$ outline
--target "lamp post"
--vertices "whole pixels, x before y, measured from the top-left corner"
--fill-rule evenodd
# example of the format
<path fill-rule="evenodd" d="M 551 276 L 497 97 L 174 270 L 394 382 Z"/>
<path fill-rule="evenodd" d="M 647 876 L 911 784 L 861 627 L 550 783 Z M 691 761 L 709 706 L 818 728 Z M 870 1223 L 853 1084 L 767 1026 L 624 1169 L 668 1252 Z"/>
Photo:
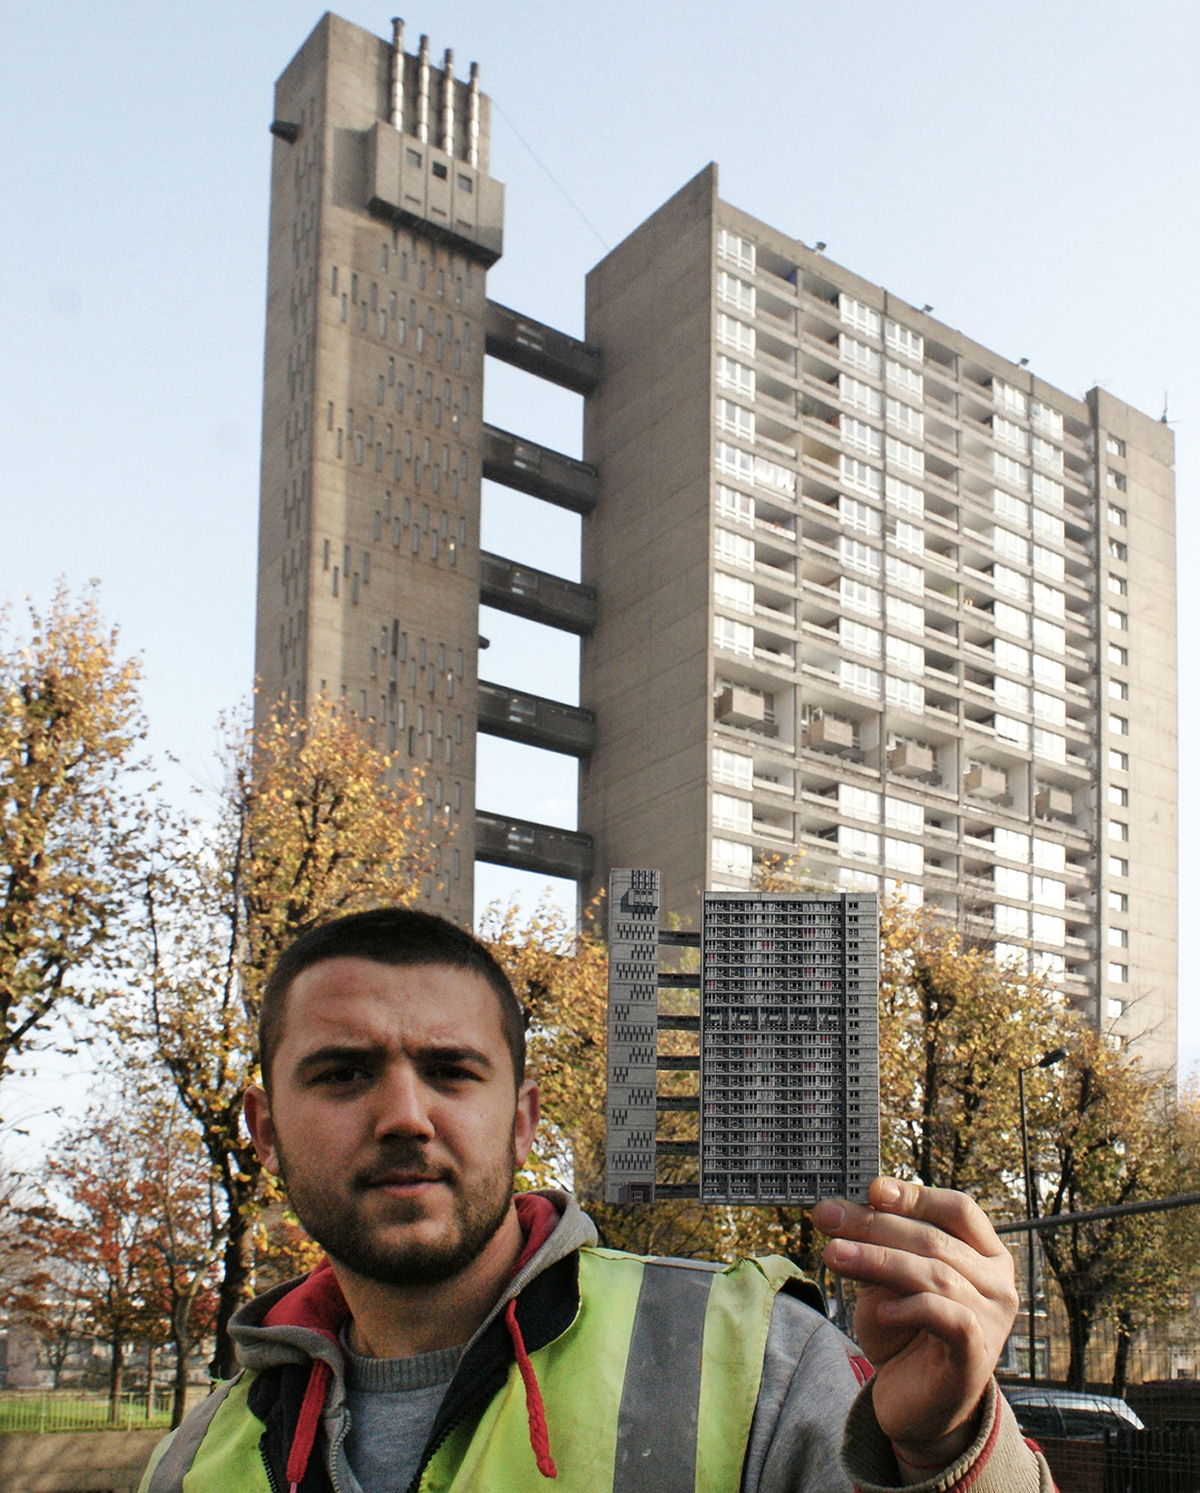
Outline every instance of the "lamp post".
<path fill-rule="evenodd" d="M 1026 1220 L 1030 1221 L 1037 1217 L 1029 1152 L 1024 1077 L 1026 1072 L 1049 1068 L 1068 1056 L 1067 1049 L 1060 1047 L 1045 1054 L 1034 1064 L 1018 1069 L 1018 1080 L 1026 1213 Z M 1035 1231 L 1029 1229 L 1027 1245 L 1027 1301 L 1028 1323 L 1028 1379 L 1031 1386 L 1037 1383 L 1035 1332 Z"/>

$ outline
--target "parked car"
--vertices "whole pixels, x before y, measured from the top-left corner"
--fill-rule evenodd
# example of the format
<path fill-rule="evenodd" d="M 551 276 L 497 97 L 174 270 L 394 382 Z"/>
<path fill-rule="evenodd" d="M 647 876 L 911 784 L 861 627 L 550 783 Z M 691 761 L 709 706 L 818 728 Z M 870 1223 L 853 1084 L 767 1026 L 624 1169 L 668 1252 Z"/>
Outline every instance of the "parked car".
<path fill-rule="evenodd" d="M 1030 1437 L 1100 1440 L 1106 1430 L 1114 1430 L 1123 1425 L 1138 1430 L 1144 1429 L 1144 1424 L 1129 1405 L 1119 1398 L 1052 1388 L 1011 1386 L 1003 1385 L 1002 1390 L 1012 1407 L 1022 1432 Z"/>

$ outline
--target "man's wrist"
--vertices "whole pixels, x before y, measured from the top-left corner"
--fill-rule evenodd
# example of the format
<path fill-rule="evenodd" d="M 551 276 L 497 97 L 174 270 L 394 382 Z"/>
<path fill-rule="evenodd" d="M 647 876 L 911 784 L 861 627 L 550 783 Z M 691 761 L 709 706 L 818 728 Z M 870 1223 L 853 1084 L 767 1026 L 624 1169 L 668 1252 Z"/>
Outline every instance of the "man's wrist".
<path fill-rule="evenodd" d="M 923 1482 L 931 1475 L 942 1471 L 957 1461 L 970 1446 L 978 1434 L 982 1402 L 965 1422 L 934 1442 L 909 1442 L 891 1441 L 892 1450 L 905 1483 Z"/>

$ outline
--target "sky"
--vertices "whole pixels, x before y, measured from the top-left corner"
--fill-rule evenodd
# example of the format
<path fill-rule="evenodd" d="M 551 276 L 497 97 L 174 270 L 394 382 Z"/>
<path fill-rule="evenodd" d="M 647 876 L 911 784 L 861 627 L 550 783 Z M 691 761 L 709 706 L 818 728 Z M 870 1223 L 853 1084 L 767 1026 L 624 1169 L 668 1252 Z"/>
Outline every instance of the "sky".
<path fill-rule="evenodd" d="M 1200 8 L 1187 0 L 1005 0 L 785 0 L 532 3 L 424 2 L 405 9 L 407 48 L 427 31 L 436 59 L 451 45 L 460 77 L 474 58 L 493 101 L 492 174 L 507 184 L 505 255 L 488 277 L 491 296 L 578 336 L 587 269 L 710 160 L 718 162 L 722 197 L 848 266 L 1077 396 L 1097 383 L 1156 417 L 1166 409 L 1177 438 L 1182 764 L 1200 745 L 1196 668 L 1200 596 L 1188 582 L 1200 555 L 1196 486 L 1200 468 L 1200 293 L 1197 289 Z M 255 554 L 272 84 L 321 14 L 299 0 L 211 1 L 188 7 L 114 0 L 106 6 L 44 3 L 7 8 L 0 75 L 0 596 L 18 633 L 24 596 L 43 606 L 60 576 L 77 590 L 94 577 L 126 649 L 142 658 L 152 745 L 171 795 L 212 787 L 216 718 L 245 699 L 252 682 Z M 482 738 L 479 804 L 568 827 L 574 824 L 575 767 L 569 760 Z M 488 484 L 484 497 L 483 546 L 570 577 L 578 576 L 578 519 Z M 486 677 L 574 700 L 578 644 L 548 629 L 485 611 Z M 573 454 L 580 452 L 580 400 L 489 361 L 484 417 Z M 73 1103 L 85 1085 L 79 1069 L 46 1059 L 38 1077 L 7 1093 L 5 1110 L 45 1137 L 51 1096 Z M 1181 774 L 1181 911 L 1193 914 L 1200 889 L 1200 792 L 1186 765 Z M 1183 1066 L 1200 1057 L 1200 981 L 1184 951 L 1179 999 Z M 538 899 L 544 879 L 481 867 L 478 902 Z M 340 13 L 385 37 L 390 10 L 347 2 Z"/>

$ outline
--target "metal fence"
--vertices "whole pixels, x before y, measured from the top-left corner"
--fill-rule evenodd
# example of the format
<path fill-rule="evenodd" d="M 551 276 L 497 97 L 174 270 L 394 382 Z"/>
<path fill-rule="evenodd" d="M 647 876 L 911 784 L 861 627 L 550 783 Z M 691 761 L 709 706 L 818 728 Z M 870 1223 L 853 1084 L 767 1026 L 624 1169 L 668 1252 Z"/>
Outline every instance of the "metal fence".
<path fill-rule="evenodd" d="M 35 1391 L 7 1391 L 0 1393 L 0 1432 L 42 1432 L 111 1429 L 128 1430 L 169 1428 L 171 1413 L 171 1398 L 169 1394 L 157 1395 L 148 1415 L 145 1395 L 129 1393 L 121 1396 L 114 1419 L 107 1394 L 68 1390 L 55 1392 Z"/>
<path fill-rule="evenodd" d="M 1105 1433 L 1103 1441 L 1038 1439 L 1060 1493 L 1200 1493 L 1200 1428 L 1192 1424 L 1167 1424 L 1138 1431 L 1131 1427 Z"/>

